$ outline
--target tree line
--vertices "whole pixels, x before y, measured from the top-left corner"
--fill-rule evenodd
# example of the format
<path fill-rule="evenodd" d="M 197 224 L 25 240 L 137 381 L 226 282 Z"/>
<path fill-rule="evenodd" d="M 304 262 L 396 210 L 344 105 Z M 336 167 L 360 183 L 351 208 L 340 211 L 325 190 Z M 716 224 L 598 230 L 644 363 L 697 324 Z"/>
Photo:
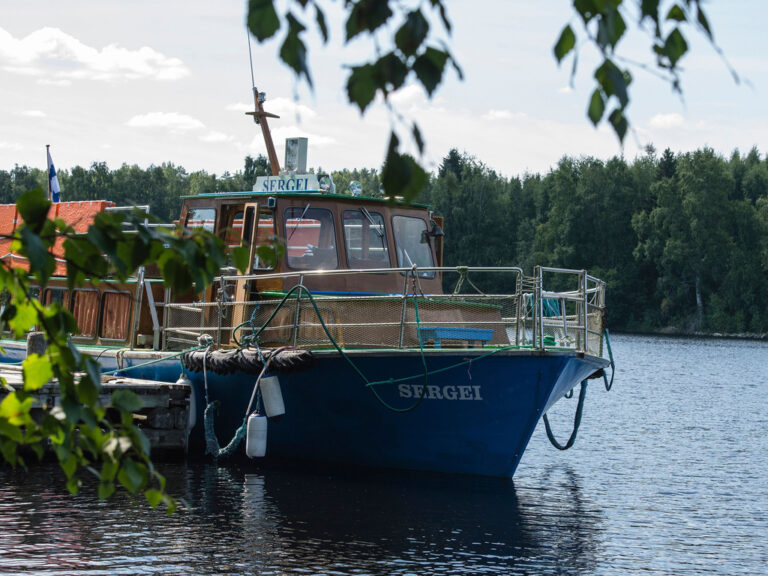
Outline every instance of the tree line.
<path fill-rule="evenodd" d="M 123 164 L 119 169 L 110 170 L 105 162 L 95 162 L 88 168 L 76 166 L 70 170 L 56 170 L 62 193 L 61 201 L 111 200 L 119 206 L 134 205 L 149 205 L 151 213 L 162 221 L 178 220 L 183 196 L 226 191 L 251 190 L 257 176 L 271 174 L 266 156 L 260 155 L 256 158 L 246 156 L 243 170 L 232 173 L 226 172 L 220 176 L 203 171 L 187 172 L 183 167 L 168 163 L 142 168 L 136 165 Z M 0 203 L 13 203 L 23 192 L 38 187 L 47 188 L 47 170 L 16 165 L 12 170 L 0 170 Z"/>
<path fill-rule="evenodd" d="M 607 282 L 608 321 L 611 328 L 629 331 L 668 330 L 682 332 L 765 333 L 768 329 L 768 162 L 754 148 L 745 156 L 736 151 L 727 159 L 707 148 L 676 155 L 668 149 L 659 155 L 649 146 L 644 155 L 629 163 L 619 156 L 606 161 L 590 158 L 563 158 L 550 172 L 506 179 L 475 159 L 454 149 L 443 161 L 423 198 L 446 218 L 445 263 L 449 265 L 518 265 L 528 272 L 536 264 L 585 270 Z"/>
<path fill-rule="evenodd" d="M 746 333 L 768 332 L 768 161 L 754 148 L 745 156 L 736 151 L 727 159 L 708 148 L 679 154 L 647 148 L 645 154 L 630 163 L 618 156 L 605 161 L 589 157 L 565 157 L 546 174 L 527 174 L 507 179 L 467 153 L 451 150 L 428 180 L 418 199 L 431 205 L 445 220 L 445 265 L 520 266 L 529 274 L 535 265 L 585 269 L 608 283 L 608 323 L 614 330 Z M 164 221 L 178 218 L 182 195 L 251 189 L 257 176 L 270 173 L 266 157 L 248 157 L 242 171 L 218 176 L 201 171 L 188 173 L 184 168 L 167 163 L 146 168 L 125 165 L 111 171 L 104 162 L 58 172 L 64 200 L 110 199 L 120 205 L 149 205 L 152 213 Z M 10 171 L 0 170 L 0 203 L 13 202 L 23 191 L 46 184 L 46 171 L 16 166 Z M 337 193 L 360 187 L 365 195 L 380 194 L 380 172 L 374 169 L 333 171 Z"/>

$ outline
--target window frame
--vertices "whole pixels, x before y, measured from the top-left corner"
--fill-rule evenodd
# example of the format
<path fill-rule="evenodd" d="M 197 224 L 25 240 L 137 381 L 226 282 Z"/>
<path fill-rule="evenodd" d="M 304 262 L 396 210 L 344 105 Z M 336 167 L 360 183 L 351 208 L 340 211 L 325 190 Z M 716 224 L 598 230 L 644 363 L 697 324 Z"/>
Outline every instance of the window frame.
<path fill-rule="evenodd" d="M 188 210 L 185 218 L 184 227 L 188 230 L 202 229 L 214 234 L 216 230 L 217 209 L 215 207 L 205 206 L 203 207 L 190 207 Z M 201 226 L 190 227 L 189 222 L 193 214 L 197 212 L 202 212 L 204 211 L 209 211 L 213 212 L 213 219 L 203 219 L 204 224 Z M 210 228 L 204 222 L 211 222 Z"/>
<path fill-rule="evenodd" d="M 105 290 L 101 292 L 100 299 L 100 311 L 98 319 L 98 325 L 97 334 L 100 341 L 123 342 L 130 338 L 133 301 L 133 295 L 130 291 L 124 290 Z M 104 313 L 106 309 L 105 302 L 107 294 L 112 294 L 127 295 L 129 303 L 127 310 L 127 317 L 126 322 L 127 326 L 126 335 L 122 338 L 110 338 L 103 336 L 102 332 L 104 325 Z"/>
<path fill-rule="evenodd" d="M 262 221 L 267 222 L 271 220 L 271 225 L 268 237 L 276 237 L 277 233 L 276 228 L 276 215 L 274 210 L 259 203 L 246 203 L 243 210 L 243 233 L 242 240 L 248 243 L 248 247 L 252 253 L 253 257 L 249 264 L 250 268 L 249 273 L 268 271 L 274 271 L 277 265 L 277 261 L 271 266 L 258 265 L 263 263 L 256 251 L 258 247 L 269 245 L 269 242 L 263 243 L 259 243 L 260 229 Z M 249 207 L 255 214 L 256 223 L 248 223 L 248 213 Z M 255 230 L 255 239 L 250 237 Z M 253 249 L 251 250 L 251 244 L 253 244 Z"/>
<path fill-rule="evenodd" d="M 40 299 L 41 304 L 48 306 L 54 303 L 52 301 L 47 303 L 47 296 L 54 291 L 63 292 L 65 295 L 63 299 L 58 302 L 64 310 L 69 310 L 70 297 L 71 295 L 69 289 L 65 287 L 55 286 L 47 286 L 42 292 L 42 299 Z"/>
<path fill-rule="evenodd" d="M 328 238 L 333 240 L 332 246 L 335 257 L 335 262 L 333 266 L 306 267 L 297 267 L 292 262 L 290 241 L 292 234 L 289 235 L 288 224 L 289 220 L 299 219 L 307 206 L 285 206 L 282 215 L 282 226 L 286 244 L 285 247 L 285 260 L 286 264 L 289 269 L 298 271 L 319 270 L 332 270 L 339 269 L 340 262 L 338 246 L 338 239 L 336 235 L 336 220 L 334 211 L 328 208 L 309 207 L 303 219 L 308 220 L 319 220 L 309 215 L 312 212 L 320 211 L 328 214 L 331 227 L 330 232 L 326 232 Z M 320 220 L 321 224 L 321 228 L 319 236 L 323 235 L 322 220 Z M 298 213 L 295 217 L 292 213 L 289 217 L 289 213 L 294 211 Z M 331 250 L 331 247 L 321 249 L 324 250 Z M 295 259 L 304 257 L 292 257 Z"/>
<path fill-rule="evenodd" d="M 363 239 L 362 230 L 368 228 L 369 234 L 371 230 L 370 224 L 361 208 L 353 210 L 341 210 L 341 217 L 342 233 L 343 237 L 347 268 L 367 268 L 360 266 L 353 266 L 350 260 L 350 246 L 348 240 L 346 224 L 346 214 L 354 214 L 360 217 L 363 226 L 360 237 L 362 251 Z M 380 263 L 374 260 L 361 258 L 357 260 L 364 262 L 369 262 L 381 265 L 374 265 L 369 267 L 369 269 L 384 268 L 392 268 L 392 262 L 389 243 L 389 237 L 387 230 L 386 218 L 379 212 L 370 211 L 366 209 L 369 215 L 373 218 L 379 217 L 381 227 L 384 234 L 382 238 L 382 246 L 386 259 L 381 261 Z M 370 249 L 370 240 L 369 242 L 369 251 Z"/>
<path fill-rule="evenodd" d="M 428 233 L 429 227 L 427 221 L 420 217 L 416 216 L 401 214 L 393 214 L 391 218 L 392 232 L 396 255 L 398 268 L 409 268 L 411 267 L 402 263 L 400 257 L 401 243 L 397 232 L 398 228 L 394 220 L 399 218 L 419 221 L 425 226 L 421 233 L 422 235 L 426 234 L 427 239 L 429 238 Z M 426 245 L 431 263 L 425 266 L 418 266 L 426 268 L 436 267 L 435 258 L 432 247 L 431 242 L 427 240 Z M 418 271 L 418 277 L 428 279 L 433 279 L 437 276 L 435 271 Z"/>
<path fill-rule="evenodd" d="M 90 288 L 75 288 L 70 295 L 69 310 L 75 318 L 78 330 L 82 332 L 76 334 L 72 334 L 72 338 L 75 338 L 83 340 L 92 340 L 96 339 L 99 332 L 99 325 L 101 310 L 101 301 L 100 292 L 98 289 Z M 81 328 L 78 316 L 75 315 L 75 309 L 76 294 L 86 292 L 97 294 L 96 302 L 97 306 L 96 315 L 92 334 L 83 334 Z"/>

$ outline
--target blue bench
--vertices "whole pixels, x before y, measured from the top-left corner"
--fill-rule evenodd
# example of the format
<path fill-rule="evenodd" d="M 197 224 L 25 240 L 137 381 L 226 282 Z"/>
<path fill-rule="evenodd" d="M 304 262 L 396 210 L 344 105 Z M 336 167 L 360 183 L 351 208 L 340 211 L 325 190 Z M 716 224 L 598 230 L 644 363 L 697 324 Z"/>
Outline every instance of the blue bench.
<path fill-rule="evenodd" d="M 435 348 L 441 348 L 442 344 L 442 340 L 464 340 L 472 343 L 478 341 L 482 342 L 483 345 L 492 340 L 493 336 L 493 329 L 466 328 L 458 327 L 420 327 L 419 329 L 422 342 L 429 340 L 433 340 Z"/>

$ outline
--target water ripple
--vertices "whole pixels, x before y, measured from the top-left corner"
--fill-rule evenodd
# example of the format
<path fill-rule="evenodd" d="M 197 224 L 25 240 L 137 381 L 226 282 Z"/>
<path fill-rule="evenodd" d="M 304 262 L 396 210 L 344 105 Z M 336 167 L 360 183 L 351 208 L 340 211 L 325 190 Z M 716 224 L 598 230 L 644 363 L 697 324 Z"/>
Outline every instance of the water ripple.
<path fill-rule="evenodd" d="M 169 517 L 121 494 L 105 504 L 94 497 L 93 485 L 72 498 L 55 466 L 43 465 L 25 472 L 0 468 L 0 575 L 223 574 L 398 575 L 550 574 L 554 575 L 673 574 L 762 574 L 767 563 L 768 501 L 768 432 L 767 381 L 768 345 L 758 342 L 614 336 L 612 344 L 619 368 L 615 390 L 607 394 L 593 382 L 575 448 L 563 454 L 551 448 L 542 429 L 536 431 L 513 482 L 409 473 L 308 467 L 280 469 L 169 464 L 162 466 L 171 492 L 183 498 L 189 507 Z M 561 436 L 569 432 L 575 401 L 563 401 L 550 411 L 550 419 Z"/>

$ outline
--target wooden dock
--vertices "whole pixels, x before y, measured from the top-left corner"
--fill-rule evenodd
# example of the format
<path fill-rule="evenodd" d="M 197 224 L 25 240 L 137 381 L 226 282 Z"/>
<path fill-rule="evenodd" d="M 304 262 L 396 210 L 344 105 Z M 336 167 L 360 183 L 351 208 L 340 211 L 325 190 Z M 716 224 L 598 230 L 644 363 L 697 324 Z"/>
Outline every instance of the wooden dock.
<path fill-rule="evenodd" d="M 134 422 L 143 432 L 151 443 L 152 456 L 174 456 L 187 454 L 190 416 L 190 385 L 114 376 L 103 376 L 101 393 L 99 399 L 103 406 L 108 406 L 112 392 L 119 390 L 131 390 L 142 400 L 142 408 L 133 414 Z M 39 408 L 54 406 L 60 402 L 58 383 L 52 381 L 33 394 L 37 397 L 35 406 Z M 0 374 L 13 388 L 21 388 L 23 384 L 21 366 L 0 366 Z"/>

